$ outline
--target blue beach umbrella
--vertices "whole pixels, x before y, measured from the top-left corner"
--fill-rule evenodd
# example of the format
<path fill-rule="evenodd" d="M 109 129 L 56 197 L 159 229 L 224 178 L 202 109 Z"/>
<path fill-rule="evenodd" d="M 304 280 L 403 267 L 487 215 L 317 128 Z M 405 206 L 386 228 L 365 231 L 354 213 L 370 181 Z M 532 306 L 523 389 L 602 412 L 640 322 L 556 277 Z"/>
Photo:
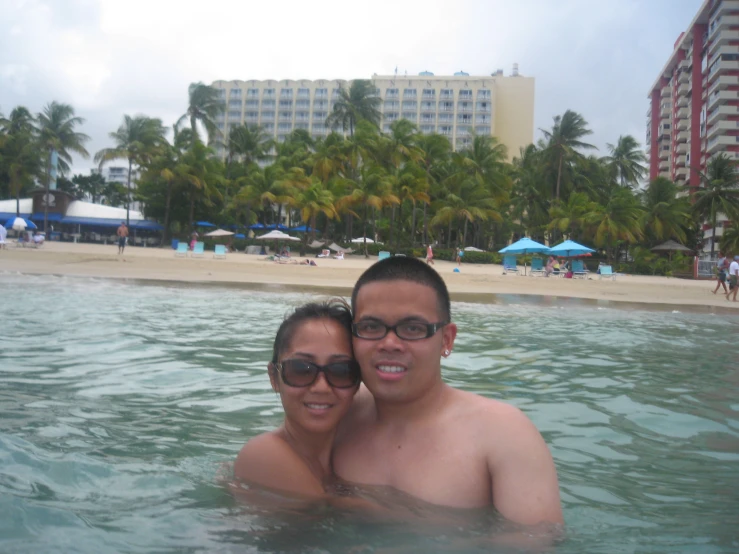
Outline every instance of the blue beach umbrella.
<path fill-rule="evenodd" d="M 37 229 L 37 227 L 30 219 L 26 219 L 19 217 L 12 217 L 6 221 L 4 225 L 5 229 L 13 229 L 19 231 L 27 229 Z"/>
<path fill-rule="evenodd" d="M 290 228 L 289 231 L 294 232 L 309 232 L 312 230 L 311 227 L 305 225 L 301 225 L 301 226 Z"/>
<path fill-rule="evenodd" d="M 244 239 L 245 237 L 245 235 L 241 233 L 239 233 L 234 235 L 234 238 L 239 239 Z"/>
<path fill-rule="evenodd" d="M 263 230 L 266 228 L 264 224 L 260 223 L 257 223 L 250 226 L 249 225 L 249 229 L 254 230 Z"/>
<path fill-rule="evenodd" d="M 517 255 L 522 254 L 549 252 L 549 248 L 546 246 L 526 237 L 525 237 L 500 250 L 499 253 Z M 524 262 L 524 273 L 526 276 L 526 265 Z"/>
<path fill-rule="evenodd" d="M 568 257 L 573 257 L 595 252 L 595 250 L 582 245 L 571 240 L 567 240 L 549 249 L 548 254 L 555 256 Z"/>
<path fill-rule="evenodd" d="M 194 225 L 201 227 L 216 227 L 216 225 L 206 221 L 198 221 L 194 223 L 196 224 Z"/>

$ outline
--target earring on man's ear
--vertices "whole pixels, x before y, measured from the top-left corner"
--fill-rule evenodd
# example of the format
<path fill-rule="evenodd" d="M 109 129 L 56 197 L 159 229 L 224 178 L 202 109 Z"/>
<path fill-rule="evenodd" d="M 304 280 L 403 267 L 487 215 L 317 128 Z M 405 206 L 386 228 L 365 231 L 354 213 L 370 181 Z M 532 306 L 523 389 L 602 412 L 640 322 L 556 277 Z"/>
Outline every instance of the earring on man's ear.
<path fill-rule="evenodd" d="M 449 356 L 451 352 L 450 350 L 446 349 L 444 352 L 445 357 L 446 356 Z"/>

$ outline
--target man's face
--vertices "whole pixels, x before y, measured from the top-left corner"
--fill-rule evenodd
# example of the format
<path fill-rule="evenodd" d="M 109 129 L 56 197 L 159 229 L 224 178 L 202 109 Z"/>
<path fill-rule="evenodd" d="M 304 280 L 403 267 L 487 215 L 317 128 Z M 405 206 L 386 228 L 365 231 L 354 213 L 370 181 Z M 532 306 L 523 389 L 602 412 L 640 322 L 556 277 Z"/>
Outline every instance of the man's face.
<path fill-rule="evenodd" d="M 383 339 L 371 340 L 353 337 L 354 354 L 361 367 L 363 381 L 377 400 L 391 402 L 409 402 L 421 397 L 441 380 L 440 361 L 445 350 L 452 351 L 457 326 L 449 324 L 428 338 L 414 341 L 402 340 L 391 330 Z M 371 320 L 392 326 L 400 322 L 411 321 L 427 324 L 437 323 L 445 320 L 440 313 L 437 293 L 430 287 L 405 280 L 371 282 L 360 289 L 356 299 L 355 322 Z"/>

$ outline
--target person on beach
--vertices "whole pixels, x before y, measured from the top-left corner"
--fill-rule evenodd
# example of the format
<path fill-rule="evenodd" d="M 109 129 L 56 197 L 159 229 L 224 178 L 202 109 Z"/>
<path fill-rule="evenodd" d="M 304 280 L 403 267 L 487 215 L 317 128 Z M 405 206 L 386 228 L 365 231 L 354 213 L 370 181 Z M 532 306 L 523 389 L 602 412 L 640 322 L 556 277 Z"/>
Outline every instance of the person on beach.
<path fill-rule="evenodd" d="M 457 249 L 456 263 L 457 261 L 458 266 L 461 266 L 461 262 L 464 255 L 464 251 L 461 247 Z"/>
<path fill-rule="evenodd" d="M 193 231 L 191 235 L 190 248 L 191 251 L 194 251 L 195 247 L 196 244 L 199 237 L 197 231 Z"/>
<path fill-rule="evenodd" d="M 125 223 L 126 222 L 121 222 L 121 224 L 118 228 L 116 232 L 118 239 L 118 253 L 119 255 L 123 253 L 126 245 L 127 238 L 129 234 L 129 230 Z"/>
<path fill-rule="evenodd" d="M 6 247 L 7 230 L 4 226 L 0 224 L 0 249 L 5 249 Z"/>
<path fill-rule="evenodd" d="M 733 301 L 736 302 L 737 300 L 737 293 L 739 290 L 739 255 L 737 255 L 731 263 L 729 267 L 729 276 L 730 290 L 726 294 L 726 299 L 730 300 L 733 293 Z"/>
<path fill-rule="evenodd" d="M 554 271 L 555 260 L 553 256 L 549 256 L 547 263 L 545 267 L 545 277 L 549 277 Z"/>
<path fill-rule="evenodd" d="M 724 255 L 724 252 L 719 252 L 719 259 L 717 263 L 717 283 L 715 288 L 712 292 L 716 294 L 719 288 L 723 285 L 724 294 L 728 294 L 729 291 L 726 286 L 727 274 L 730 259 L 728 255 Z"/>
<path fill-rule="evenodd" d="M 254 484 L 305 498 L 324 496 L 326 484 L 332 479 L 331 452 L 338 424 L 348 411 L 360 382 L 360 369 L 353 357 L 351 339 L 351 310 L 344 300 L 332 300 L 324 303 L 310 303 L 298 308 L 282 322 L 274 340 L 272 358 L 268 366 L 268 374 L 273 390 L 278 393 L 285 412 L 284 422 L 277 430 L 262 434 L 249 440 L 239 453 L 234 466 L 234 478 L 247 484 Z"/>
<path fill-rule="evenodd" d="M 426 251 L 426 263 L 430 265 L 434 265 L 433 258 L 433 252 L 432 245 L 428 243 Z"/>
<path fill-rule="evenodd" d="M 504 518 L 520 524 L 563 523 L 556 469 L 546 444 L 533 424 L 519 409 L 499 401 L 456 389 L 444 383 L 441 376 L 441 360 L 452 354 L 458 327 L 451 321 L 449 293 L 442 278 L 423 261 L 409 257 L 391 257 L 374 264 L 361 275 L 352 292 L 354 355 L 360 366 L 364 384 L 339 427 L 333 450 L 333 468 L 339 478 L 360 485 L 388 486 L 435 505 L 467 509 L 493 506 Z"/>

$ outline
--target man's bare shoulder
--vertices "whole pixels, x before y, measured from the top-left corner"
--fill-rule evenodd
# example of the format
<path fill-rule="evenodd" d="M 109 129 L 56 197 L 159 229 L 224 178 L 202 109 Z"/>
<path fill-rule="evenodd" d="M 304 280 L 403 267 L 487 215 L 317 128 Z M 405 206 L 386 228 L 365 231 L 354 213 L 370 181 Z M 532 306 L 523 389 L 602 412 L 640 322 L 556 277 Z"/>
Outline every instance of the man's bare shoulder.
<path fill-rule="evenodd" d="M 320 482 L 307 466 L 303 460 L 286 441 L 281 438 L 277 432 L 271 432 L 260 435 L 249 440 L 242 448 L 237 457 L 234 467 L 234 477 L 239 480 L 278 490 L 302 494 L 323 494 L 323 488 Z"/>

